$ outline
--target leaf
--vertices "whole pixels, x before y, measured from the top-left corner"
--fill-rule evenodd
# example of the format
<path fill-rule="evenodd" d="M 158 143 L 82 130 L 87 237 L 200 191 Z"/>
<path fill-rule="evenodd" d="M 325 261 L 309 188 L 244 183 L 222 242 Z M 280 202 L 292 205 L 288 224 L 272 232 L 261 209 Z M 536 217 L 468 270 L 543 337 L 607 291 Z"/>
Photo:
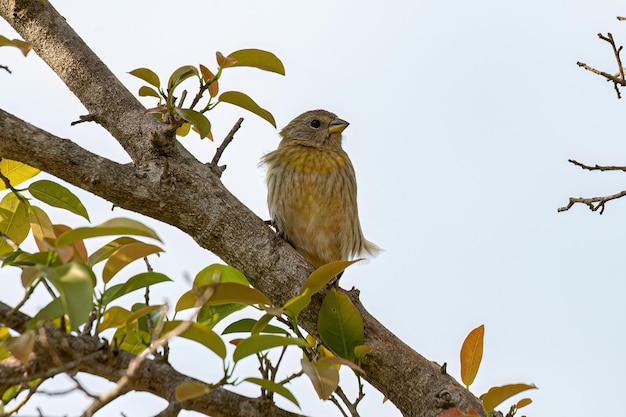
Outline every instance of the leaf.
<path fill-rule="evenodd" d="M 175 112 L 188 122 L 192 123 L 197 130 L 201 138 L 207 137 L 211 131 L 211 125 L 209 120 L 201 113 L 191 109 L 185 109 L 177 108 Z"/>
<path fill-rule="evenodd" d="M 532 400 L 529 398 L 523 398 L 516 403 L 516 408 L 519 409 L 524 407 L 532 403 Z"/>
<path fill-rule="evenodd" d="M 173 72 L 170 77 L 168 83 L 168 92 L 170 96 L 175 88 L 188 78 L 199 75 L 197 70 L 194 66 L 186 65 L 182 66 Z"/>
<path fill-rule="evenodd" d="M 121 247 L 128 244 L 136 242 L 141 242 L 131 237 L 127 237 L 126 236 L 118 238 L 111 241 L 99 248 L 91 254 L 88 258 L 88 265 L 93 266 L 100 262 L 105 260 L 109 258 L 113 253 Z"/>
<path fill-rule="evenodd" d="M 438 414 L 436 417 L 464 417 L 466 416 L 464 412 L 455 406 L 454 408 L 449 408 Z"/>
<path fill-rule="evenodd" d="M 531 389 L 538 389 L 534 384 L 527 384 L 520 383 L 516 384 L 513 384 L 490 388 L 489 391 L 481 396 L 482 402 L 487 415 L 490 415 L 491 413 L 496 407 L 509 398 L 521 392 Z"/>
<path fill-rule="evenodd" d="M 232 66 L 236 63 L 236 59 L 224 57 L 222 53 L 218 51 L 217 53 L 216 51 L 216 60 L 218 64 L 221 68 L 227 68 Z"/>
<path fill-rule="evenodd" d="M 16 186 L 24 181 L 33 177 L 39 173 L 39 169 L 29 166 L 21 162 L 10 160 L 3 157 L 0 161 L 0 172 L 9 179 L 11 185 Z M 0 180 L 0 190 L 6 189 L 6 186 L 4 182 Z"/>
<path fill-rule="evenodd" d="M 153 272 L 149 272 L 141 273 L 130 278 L 126 283 L 117 285 L 109 288 L 105 291 L 102 297 L 102 303 L 105 305 L 116 299 L 132 292 L 161 282 L 172 281 L 169 277 L 161 273 Z"/>
<path fill-rule="evenodd" d="M 374 349 L 373 347 L 365 345 L 359 345 L 354 348 L 355 358 L 357 359 L 361 359 L 367 355 L 368 353 Z"/>
<path fill-rule="evenodd" d="M 150 237 L 156 240 L 161 241 L 157 234 L 150 228 L 137 221 L 125 218 L 116 218 L 103 223 L 100 225 L 92 227 L 77 228 L 64 233 L 59 236 L 56 243 L 57 246 L 64 246 L 83 239 L 102 236 L 117 235 L 122 235 L 126 234 Z"/>
<path fill-rule="evenodd" d="M 480 325 L 469 333 L 464 341 L 460 352 L 461 374 L 461 378 L 467 389 L 473 382 L 479 369 L 483 353 L 484 331 L 484 325 Z"/>
<path fill-rule="evenodd" d="M 339 378 L 339 374 L 334 364 L 327 362 L 311 362 L 308 360 L 303 358 L 301 361 L 302 368 L 304 372 L 310 379 L 319 398 L 326 401 L 338 387 Z"/>
<path fill-rule="evenodd" d="M 64 209 L 81 216 L 88 220 L 89 218 L 87 211 L 79 199 L 70 191 L 65 187 L 52 181 L 46 180 L 41 180 L 31 183 L 28 189 L 33 197 L 52 206 Z"/>
<path fill-rule="evenodd" d="M 131 312 L 121 307 L 113 306 L 105 311 L 103 315 L 102 320 L 97 327 L 98 332 L 101 332 L 109 328 L 123 327 L 127 322 L 128 317 L 130 316 Z"/>
<path fill-rule="evenodd" d="M 220 305 L 234 303 L 248 305 L 253 305 L 257 304 L 264 305 L 271 305 L 271 301 L 262 293 L 258 290 L 247 286 L 235 283 L 219 283 L 214 286 L 214 291 L 212 295 L 204 305 Z M 196 307 L 198 290 L 203 293 L 202 287 L 191 290 L 182 295 L 178 301 L 176 307 L 176 312 L 186 309 Z"/>
<path fill-rule="evenodd" d="M 35 335 L 33 331 L 27 331 L 22 334 L 4 341 L 4 347 L 16 358 L 27 368 L 29 364 L 29 358 L 34 348 L 35 342 Z"/>
<path fill-rule="evenodd" d="M 27 329 L 32 330 L 38 328 L 41 323 L 50 322 L 64 315 L 64 311 L 63 304 L 61 298 L 55 298 L 43 308 L 29 321 L 27 325 Z"/>
<path fill-rule="evenodd" d="M 179 336 L 181 337 L 198 342 L 218 355 L 223 360 L 226 356 L 226 348 L 222 339 L 208 327 L 198 323 L 190 322 L 190 327 Z M 169 321 L 164 323 L 163 330 L 160 336 L 162 336 L 167 332 L 174 329 L 183 322 L 177 320 L 175 321 Z"/>
<path fill-rule="evenodd" d="M 151 70 L 146 68 L 139 68 L 128 72 L 132 75 L 141 79 L 158 88 L 160 87 L 160 80 L 157 74 Z"/>
<path fill-rule="evenodd" d="M 176 134 L 179 136 L 184 137 L 190 132 L 191 128 L 191 124 L 189 123 L 183 123 L 178 129 L 177 127 Z"/>
<path fill-rule="evenodd" d="M 33 48 L 33 44 L 18 39 L 14 39 L 10 40 L 4 36 L 0 35 L 0 47 L 5 46 L 10 46 L 18 48 L 24 56 L 27 56 L 28 52 Z"/>
<path fill-rule="evenodd" d="M 223 102 L 229 103 L 240 107 L 249 111 L 259 116 L 270 123 L 272 126 L 276 127 L 275 119 L 271 113 L 265 109 L 262 108 L 247 95 L 243 93 L 236 91 L 228 91 L 223 93 L 219 96 L 218 101 Z"/>
<path fill-rule="evenodd" d="M 336 356 L 325 356 L 318 359 L 318 362 L 327 362 L 331 363 L 336 366 L 337 370 L 342 365 L 348 367 L 366 377 L 365 371 L 359 366 L 355 363 L 346 359 Z"/>
<path fill-rule="evenodd" d="M 161 248 L 157 246 L 141 242 L 135 242 L 123 246 L 116 250 L 109 258 L 105 264 L 102 275 L 104 283 L 108 283 L 120 270 L 135 260 L 142 258 L 155 253 L 164 252 Z"/>
<path fill-rule="evenodd" d="M 364 335 L 363 322 L 359 312 L 346 295 L 333 288 L 328 293 L 323 300 L 318 317 L 318 330 L 321 338 L 325 345 L 337 355 L 351 361 L 355 361 L 355 347 L 363 345 L 364 339 Z"/>
<path fill-rule="evenodd" d="M 289 318 L 296 319 L 300 312 L 310 304 L 311 300 L 311 296 L 308 289 L 304 289 L 304 292 L 286 301 L 283 307 L 284 312 Z"/>
<path fill-rule="evenodd" d="M 83 240 L 78 240 L 65 247 L 55 247 L 54 249 L 59 255 L 63 263 L 67 263 L 73 258 L 87 264 L 88 258 L 86 249 Z M 57 237 L 73 229 L 65 225 L 58 225 L 53 225 L 54 232 Z"/>
<path fill-rule="evenodd" d="M 75 262 L 71 262 L 67 264 L 57 267 L 41 268 L 43 274 L 55 287 L 59 291 L 64 310 L 68 316 L 71 330 L 75 330 L 88 319 L 93 307 L 92 295 L 95 283 L 95 277 L 92 271 L 83 264 Z"/>
<path fill-rule="evenodd" d="M 191 381 L 180 384 L 176 387 L 175 392 L 176 401 L 180 402 L 196 398 L 211 392 L 211 389 L 209 385 L 199 382 L 195 381 Z"/>
<path fill-rule="evenodd" d="M 218 95 L 219 87 L 218 81 L 214 74 L 206 67 L 201 64 L 199 66 L 203 80 L 207 83 L 211 82 L 208 87 L 208 92 L 209 90 L 210 97 L 214 97 Z"/>
<path fill-rule="evenodd" d="M 139 97 L 140 96 L 145 97 L 151 96 L 152 97 L 161 98 L 160 94 L 157 91 L 150 87 L 146 86 L 141 86 L 138 92 Z"/>
<path fill-rule="evenodd" d="M 227 56 L 228 58 L 235 59 L 235 63 L 230 66 L 235 67 L 245 66 L 250 67 L 254 67 L 262 70 L 274 72 L 285 76 L 285 70 L 282 62 L 277 56 L 270 52 L 258 49 L 243 49 L 233 52 Z"/>
<path fill-rule="evenodd" d="M 361 260 L 360 259 L 349 261 L 335 261 L 324 265 L 318 268 L 314 271 L 311 274 L 306 280 L 302 286 L 300 293 L 302 294 L 305 289 L 309 289 L 309 293 L 312 295 L 318 292 L 323 288 L 336 276 L 352 264 Z"/>
<path fill-rule="evenodd" d="M 228 334 L 240 332 L 252 332 L 252 330 L 255 326 L 258 321 L 250 318 L 244 318 L 232 323 L 225 328 L 222 332 L 223 335 Z M 288 331 L 282 328 L 276 326 L 270 325 L 266 325 L 262 331 L 262 333 L 267 333 L 288 335 L 290 333 Z"/>
<path fill-rule="evenodd" d="M 0 230 L 12 240 L 16 244 L 21 244 L 28 235 L 30 228 L 30 222 L 28 212 L 27 204 L 13 193 L 8 193 L 0 202 Z M 15 249 L 2 238 L 0 238 L 0 255 L 11 252 Z"/>
<path fill-rule="evenodd" d="M 129 327 L 124 327 L 118 329 L 115 333 L 113 338 L 120 341 L 119 347 L 120 349 L 131 353 L 137 355 L 141 353 L 150 346 L 151 342 L 150 334 L 146 331 L 128 328 Z"/>
<path fill-rule="evenodd" d="M 286 337 L 274 335 L 255 335 L 242 340 L 238 343 L 233 355 L 233 360 L 236 362 L 250 355 L 272 348 L 282 346 L 296 345 L 304 348 L 308 348 L 308 344 L 302 339 Z"/>
<path fill-rule="evenodd" d="M 50 249 L 50 242 L 54 242 L 56 239 L 56 235 L 54 231 L 54 228 L 48 216 L 40 207 L 30 205 L 29 210 L 30 227 L 37 246 L 40 251 L 46 251 Z"/>
<path fill-rule="evenodd" d="M 269 391 L 274 392 L 282 396 L 290 401 L 300 408 L 299 404 L 294 395 L 286 388 L 282 385 L 277 383 L 270 380 L 259 378 L 250 377 L 245 379 L 245 381 L 258 385 L 265 389 Z"/>

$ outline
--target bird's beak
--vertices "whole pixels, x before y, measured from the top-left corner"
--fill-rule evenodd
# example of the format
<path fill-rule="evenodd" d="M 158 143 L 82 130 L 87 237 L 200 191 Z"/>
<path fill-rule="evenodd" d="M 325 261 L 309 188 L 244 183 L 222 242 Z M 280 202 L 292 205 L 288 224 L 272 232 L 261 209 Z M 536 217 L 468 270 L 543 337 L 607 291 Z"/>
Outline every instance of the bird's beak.
<path fill-rule="evenodd" d="M 347 121 L 337 118 L 335 118 L 332 122 L 329 127 L 329 131 L 332 133 L 340 133 L 347 128 L 349 124 Z"/>

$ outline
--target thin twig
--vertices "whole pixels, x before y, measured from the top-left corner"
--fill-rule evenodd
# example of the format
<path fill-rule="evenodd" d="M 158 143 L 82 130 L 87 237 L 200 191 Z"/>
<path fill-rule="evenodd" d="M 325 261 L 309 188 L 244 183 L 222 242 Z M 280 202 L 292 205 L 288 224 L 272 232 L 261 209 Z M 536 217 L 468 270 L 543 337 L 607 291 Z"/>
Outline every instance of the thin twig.
<path fill-rule="evenodd" d="M 8 66 L 0 65 L 0 69 L 2 69 L 6 71 L 10 74 L 13 72 L 9 69 L 9 67 Z"/>
<path fill-rule="evenodd" d="M 596 164 L 592 166 L 591 165 L 587 165 L 585 164 L 572 159 L 568 159 L 568 163 L 569 162 L 586 170 L 593 171 L 597 170 L 600 171 L 621 171 L 626 172 L 626 166 L 604 166 Z"/>
<path fill-rule="evenodd" d="M 159 348 L 167 343 L 171 339 L 178 336 L 188 330 L 191 325 L 191 321 L 184 321 L 159 339 L 153 342 L 151 346 L 145 350 L 130 362 L 126 372 L 119 380 L 115 387 L 107 393 L 102 395 L 91 404 L 80 417 L 90 417 L 104 406 L 123 394 L 129 389 L 128 384 L 130 383 L 143 362 Z"/>
<path fill-rule="evenodd" d="M 216 174 L 220 177 L 222 173 L 226 168 L 226 166 L 220 167 L 218 165 L 220 159 L 227 146 L 231 143 L 234 138 L 235 133 L 239 130 L 244 119 L 240 117 L 231 130 L 225 138 L 222 143 L 218 148 L 210 164 Z"/>
<path fill-rule="evenodd" d="M 591 211 L 596 211 L 600 210 L 598 214 L 603 214 L 606 203 L 612 200 L 618 199 L 626 196 L 626 191 L 622 191 L 612 195 L 606 196 L 585 198 L 581 197 L 577 198 L 570 198 L 567 206 L 561 207 L 556 210 L 559 212 L 568 211 L 573 205 L 577 203 L 581 203 L 587 205 Z"/>
<path fill-rule="evenodd" d="M 97 119 L 95 115 L 91 114 L 86 114 L 88 115 L 83 115 L 79 116 L 79 120 L 71 122 L 70 125 L 73 126 L 74 126 L 81 123 L 88 122 L 93 122 L 93 121 L 97 122 Z"/>
<path fill-rule="evenodd" d="M 347 396 L 339 386 L 335 389 L 335 393 L 342 401 L 348 409 L 350 412 L 352 417 L 359 417 L 359 414 L 355 406 L 359 403 L 358 402 L 354 404 L 350 402 L 350 401 Z"/>

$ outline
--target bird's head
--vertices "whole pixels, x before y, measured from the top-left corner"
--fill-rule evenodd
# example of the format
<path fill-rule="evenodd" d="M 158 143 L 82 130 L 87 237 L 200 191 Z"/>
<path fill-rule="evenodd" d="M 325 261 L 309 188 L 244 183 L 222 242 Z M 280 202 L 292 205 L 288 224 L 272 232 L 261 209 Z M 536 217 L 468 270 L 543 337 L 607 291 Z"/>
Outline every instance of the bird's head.
<path fill-rule="evenodd" d="M 280 133 L 284 141 L 295 141 L 305 146 L 322 147 L 341 148 L 341 133 L 350 124 L 339 118 L 334 114 L 325 110 L 312 110 L 299 115 L 283 128 Z"/>

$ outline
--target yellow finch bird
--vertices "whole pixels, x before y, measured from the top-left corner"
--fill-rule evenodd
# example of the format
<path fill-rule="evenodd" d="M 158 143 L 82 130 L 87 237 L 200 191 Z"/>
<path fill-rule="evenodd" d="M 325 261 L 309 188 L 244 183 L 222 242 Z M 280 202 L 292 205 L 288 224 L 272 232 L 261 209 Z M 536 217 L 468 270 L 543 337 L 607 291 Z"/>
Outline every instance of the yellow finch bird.
<path fill-rule="evenodd" d="M 280 133 L 282 139 L 277 149 L 265 155 L 262 160 L 267 167 L 268 203 L 271 218 L 278 231 L 304 258 L 316 268 L 332 261 L 344 260 L 363 255 L 376 255 L 380 248 L 364 238 L 358 217 L 356 177 L 351 161 L 341 145 L 342 133 L 349 123 L 324 110 L 312 110 L 304 113 L 292 120 Z"/>

